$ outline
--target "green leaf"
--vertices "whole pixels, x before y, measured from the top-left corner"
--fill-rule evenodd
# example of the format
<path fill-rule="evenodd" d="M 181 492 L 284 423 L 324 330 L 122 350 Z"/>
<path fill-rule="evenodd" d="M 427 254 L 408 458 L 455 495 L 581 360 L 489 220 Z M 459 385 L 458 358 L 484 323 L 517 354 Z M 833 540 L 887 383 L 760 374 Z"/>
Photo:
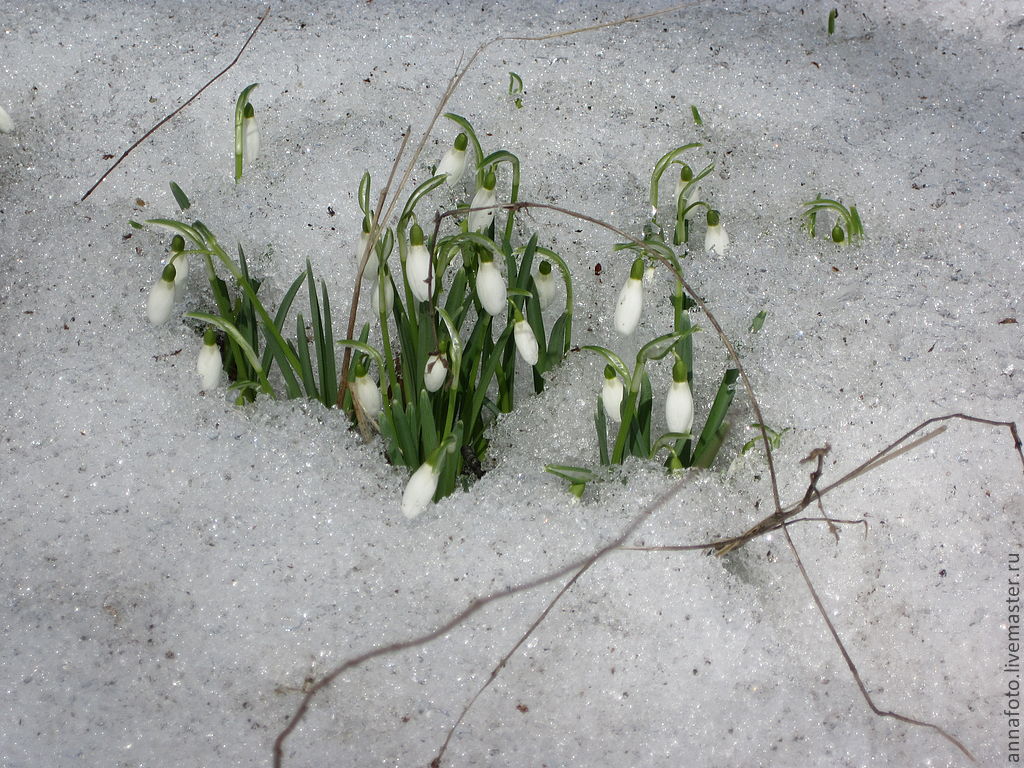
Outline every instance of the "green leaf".
<path fill-rule="evenodd" d="M 752 334 L 758 331 L 762 328 L 766 318 L 767 310 L 762 310 L 752 319 L 749 330 Z"/>
<path fill-rule="evenodd" d="M 676 148 L 664 154 L 656 163 L 652 172 L 649 196 L 649 200 L 652 211 L 652 218 L 658 209 L 658 189 L 661 178 L 674 159 L 684 152 L 692 149 L 701 147 L 702 143 L 691 143 Z"/>
<path fill-rule="evenodd" d="M 602 355 L 615 370 L 618 375 L 623 381 L 626 389 L 630 389 L 632 380 L 631 374 L 621 359 L 616 354 L 604 347 L 593 345 L 586 345 L 579 348 L 582 350 L 592 351 Z"/>
<path fill-rule="evenodd" d="M 302 381 L 307 397 L 311 399 L 319 399 L 310 358 L 308 340 L 306 335 L 305 326 L 301 312 L 296 318 L 296 344 Z"/>
<path fill-rule="evenodd" d="M 724 439 L 727 428 L 725 418 L 735 395 L 735 383 L 739 374 L 737 369 L 729 368 L 724 374 L 704 427 L 694 449 L 692 457 L 692 466 L 704 468 L 710 467 Z"/>
<path fill-rule="evenodd" d="M 599 461 L 602 466 L 607 466 L 610 462 L 609 460 L 607 438 L 607 420 L 602 397 L 599 395 L 597 399 L 597 405 L 595 415 L 595 424 L 597 433 L 599 452 Z"/>
<path fill-rule="evenodd" d="M 188 197 L 176 183 L 172 181 L 170 184 L 170 188 L 173 196 L 180 210 L 184 211 L 189 209 L 191 204 Z"/>

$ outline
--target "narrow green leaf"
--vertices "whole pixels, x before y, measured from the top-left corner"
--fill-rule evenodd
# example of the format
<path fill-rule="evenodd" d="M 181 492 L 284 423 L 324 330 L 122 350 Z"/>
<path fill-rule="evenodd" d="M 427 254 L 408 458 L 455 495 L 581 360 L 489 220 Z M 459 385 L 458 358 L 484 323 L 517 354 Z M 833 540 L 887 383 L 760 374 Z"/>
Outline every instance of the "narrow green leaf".
<path fill-rule="evenodd" d="M 296 316 L 296 345 L 298 358 L 300 362 L 300 368 L 302 381 L 307 397 L 311 399 L 319 399 L 310 358 L 309 346 L 302 314 Z"/>
<path fill-rule="evenodd" d="M 180 187 L 173 180 L 170 184 L 170 188 L 173 196 L 180 210 L 184 211 L 189 209 L 191 204 L 187 196 Z"/>
<path fill-rule="evenodd" d="M 735 395 L 735 383 L 738 377 L 738 370 L 730 368 L 724 374 L 704 427 L 694 449 L 692 459 L 692 465 L 704 468 L 709 467 L 713 461 L 720 447 L 726 431 L 725 418 Z"/>
<path fill-rule="evenodd" d="M 602 466 L 606 466 L 610 464 L 608 452 L 607 431 L 607 420 L 602 398 L 598 395 L 595 416 L 595 424 L 597 433 L 599 452 L 599 461 Z"/>

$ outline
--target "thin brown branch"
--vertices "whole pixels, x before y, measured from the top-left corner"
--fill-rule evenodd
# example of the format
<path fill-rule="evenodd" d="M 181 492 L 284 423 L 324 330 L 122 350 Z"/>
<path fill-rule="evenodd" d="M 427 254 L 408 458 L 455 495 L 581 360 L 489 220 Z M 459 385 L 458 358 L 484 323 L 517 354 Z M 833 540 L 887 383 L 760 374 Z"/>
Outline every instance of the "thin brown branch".
<path fill-rule="evenodd" d="M 480 611 L 488 605 L 553 582 L 567 575 L 590 567 L 622 544 L 652 515 L 673 498 L 688 480 L 688 475 L 671 486 L 634 517 L 615 539 L 592 554 L 577 559 L 547 574 L 498 592 L 472 600 L 467 607 L 431 631 L 400 641 L 372 649 L 349 659 L 331 670 L 306 692 L 295 711 L 274 741 L 273 752 L 273 768 L 283 767 L 285 741 L 305 716 L 313 700 L 319 692 L 328 687 L 347 670 L 357 667 L 370 660 L 426 644 L 446 634 Z"/>
<path fill-rule="evenodd" d="M 819 614 L 826 625 L 848 668 L 863 698 L 873 713 L 881 717 L 888 717 L 912 725 L 928 728 L 935 731 L 958 749 L 971 761 L 975 762 L 974 756 L 957 738 L 938 725 L 907 716 L 893 711 L 883 710 L 876 705 L 865 684 L 855 663 L 840 636 L 811 580 L 787 527 L 783 526 L 782 530 L 806 586 L 811 595 Z"/>
<path fill-rule="evenodd" d="M 191 104 L 195 99 L 236 64 L 269 15 L 271 10 L 268 6 L 232 61 L 197 91 L 186 101 L 151 128 L 140 138 L 129 147 L 101 176 L 86 192 L 80 199 L 80 203 L 87 199 L 93 192 L 123 160 L 162 126 Z"/>
<path fill-rule="evenodd" d="M 430 768 L 440 768 L 443 758 L 451 739 L 458 727 L 477 700 L 491 684 L 516 652 L 546 618 L 554 607 L 567 592 L 578 580 L 596 561 L 590 561 L 578 570 L 549 602 L 547 606 L 525 632 L 492 670 L 487 680 L 465 706 L 457 719 L 451 727 L 439 751 L 430 764 Z"/>

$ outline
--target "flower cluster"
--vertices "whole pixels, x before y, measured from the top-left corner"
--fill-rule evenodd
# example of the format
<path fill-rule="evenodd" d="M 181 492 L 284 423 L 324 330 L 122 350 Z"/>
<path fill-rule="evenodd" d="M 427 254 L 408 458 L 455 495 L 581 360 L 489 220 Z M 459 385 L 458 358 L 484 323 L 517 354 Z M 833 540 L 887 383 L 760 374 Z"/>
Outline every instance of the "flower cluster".
<path fill-rule="evenodd" d="M 729 246 L 729 237 L 721 223 L 719 212 L 703 201 L 699 183 L 709 175 L 714 165 L 707 165 L 698 175 L 678 158 L 686 151 L 701 145 L 691 144 L 667 152 L 656 164 L 652 176 L 650 201 L 654 217 L 644 230 L 644 239 L 618 245 L 615 249 L 639 252 L 618 295 L 614 313 L 614 328 L 622 337 L 633 338 L 641 325 L 645 300 L 645 274 L 658 263 L 669 268 L 676 277 L 673 304 L 673 332 L 658 336 L 639 347 L 632 369 L 611 349 L 594 345 L 582 347 L 602 356 L 606 362 L 595 418 L 600 464 L 607 465 L 622 464 L 628 456 L 650 459 L 665 451 L 665 465 L 670 469 L 709 466 L 722 443 L 727 428 L 724 419 L 732 400 L 737 370 L 727 369 L 699 434 L 694 432 L 693 359 L 692 334 L 699 329 L 691 325 L 689 312 L 695 304 L 683 289 L 681 260 L 666 241 L 657 218 L 660 179 L 671 165 L 680 165 L 673 191 L 675 210 L 672 244 L 688 247 L 690 220 L 697 208 L 706 208 L 705 253 L 722 256 Z M 656 431 L 655 394 L 647 367 L 649 363 L 672 356 L 671 379 L 663 394 L 664 431 Z M 581 496 L 587 484 L 597 476 L 588 468 L 565 465 L 548 465 L 547 470 L 569 482 L 571 493 Z"/>
<path fill-rule="evenodd" d="M 465 463 L 471 461 L 477 472 L 488 447 L 486 429 L 495 414 L 511 411 L 515 400 L 517 363 L 530 369 L 535 391 L 543 390 L 544 376 L 568 351 L 571 331 L 572 297 L 568 268 L 559 255 L 539 245 L 536 236 L 520 247 L 512 241 L 514 211 L 504 203 L 516 203 L 519 184 L 519 159 L 503 149 L 486 156 L 470 123 L 457 115 L 446 115 L 463 129 L 441 158 L 432 176 L 417 187 L 394 227 L 375 226 L 370 201 L 370 177 L 365 173 L 357 195 L 364 217 L 357 252 L 374 300 L 372 319 L 364 325 L 359 337 L 339 342 L 353 350 L 342 406 L 382 435 L 389 461 L 412 471 L 402 503 L 403 514 L 411 518 L 458 487 Z M 432 193 L 462 196 L 466 177 L 472 179 L 468 201 L 442 217 L 442 225 L 429 238 L 417 220 L 416 208 Z M 561 273 L 566 295 L 565 307 L 549 326 L 544 316 L 559 291 L 553 267 Z"/>

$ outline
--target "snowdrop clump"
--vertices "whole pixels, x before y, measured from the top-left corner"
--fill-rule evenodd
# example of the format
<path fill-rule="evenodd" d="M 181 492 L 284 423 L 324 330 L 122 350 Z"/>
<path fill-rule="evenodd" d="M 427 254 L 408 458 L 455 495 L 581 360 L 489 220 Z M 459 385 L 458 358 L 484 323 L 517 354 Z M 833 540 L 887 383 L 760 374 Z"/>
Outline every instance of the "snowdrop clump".
<path fill-rule="evenodd" d="M 467 460 L 477 473 L 490 445 L 486 430 L 494 417 L 515 407 L 517 363 L 529 369 L 535 393 L 545 389 L 545 374 L 561 362 L 572 346 L 573 291 L 569 267 L 559 254 L 539 244 L 536 234 L 523 245 L 513 238 L 521 164 L 507 149 L 485 154 L 470 122 L 455 114 L 446 115 L 462 129 L 432 175 L 415 188 L 394 224 L 377 222 L 370 200 L 371 178 L 364 172 L 357 192 L 362 222 L 355 246 L 373 311 L 355 337 L 336 340 L 326 284 L 318 289 L 310 266 L 290 285 L 273 314 L 263 305 L 242 248 L 234 259 L 203 223 L 157 218 L 146 223 L 174 231 L 169 262 L 150 294 L 146 312 L 154 324 L 166 322 L 183 291 L 190 257 L 203 260 L 216 310 L 187 313 L 185 318 L 208 326 L 197 366 L 204 390 L 214 389 L 225 374 L 240 403 L 278 394 L 269 373 L 276 366 L 287 397 L 307 397 L 346 411 L 366 434 L 379 433 L 389 462 L 410 472 L 401 507 L 409 519 L 459 487 Z M 727 371 L 699 437 L 691 432 L 693 422 L 691 302 L 677 280 L 672 331 L 641 345 L 632 369 L 607 347 L 583 347 L 607 359 L 596 419 L 601 465 L 620 464 L 629 456 L 650 458 L 667 451 L 669 467 L 707 466 L 719 448 L 736 372 Z M 614 330 L 628 338 L 637 334 L 644 310 L 644 276 L 661 261 L 681 276 L 681 260 L 666 241 L 655 214 L 641 239 L 615 247 L 637 252 L 615 306 Z M 674 190 L 673 244 L 686 245 L 691 212 L 710 205 L 700 199 L 696 184 L 709 175 L 713 164 L 695 175 L 679 156 L 702 145 L 689 143 L 662 156 L 652 173 L 651 204 L 656 214 L 659 180 L 669 167 L 681 166 Z M 244 88 L 235 105 L 235 181 L 260 153 L 260 133 L 249 97 L 256 84 Z M 675 363 L 664 411 L 668 431 L 653 440 L 654 389 L 646 366 L 671 355 Z M 439 217 L 429 238 L 416 218 L 435 190 L 457 195 L 460 180 L 471 178 L 471 199 Z M 594 474 L 588 469 L 552 465 L 548 469 L 570 480 L 570 490 L 579 497 Z M 295 317 L 295 337 L 286 339 L 290 306 L 304 283 L 309 301 L 308 322 L 301 312 Z M 712 210 L 706 240 L 720 254 L 728 243 Z M 499 202 L 499 174 L 511 170 L 511 196 Z M 172 182 L 172 191 L 183 213 L 191 206 L 186 195 Z M 564 285 L 564 306 L 555 302 L 559 284 Z M 618 424 L 610 445 L 607 423 Z"/>
<path fill-rule="evenodd" d="M 694 363 L 691 335 L 699 329 L 691 324 L 689 314 L 695 303 L 685 292 L 682 282 L 682 257 L 688 255 L 689 217 L 696 208 L 708 208 L 705 250 L 724 254 L 729 239 L 719 221 L 719 214 L 699 198 L 697 183 L 709 176 L 714 164 L 707 165 L 698 175 L 679 158 L 683 153 L 701 147 L 692 143 L 667 152 L 656 164 L 652 174 L 650 200 L 653 219 L 644 227 L 644 237 L 615 247 L 639 252 L 618 295 L 614 316 L 615 331 L 629 338 L 637 332 L 644 310 L 644 276 L 656 266 L 667 266 L 676 277 L 672 301 L 674 331 L 658 336 L 639 347 L 632 368 L 610 348 L 594 345 L 582 347 L 605 358 L 604 376 L 595 418 L 600 466 L 619 465 L 631 456 L 651 460 L 665 453 L 664 465 L 671 470 L 710 466 L 721 446 L 727 427 L 724 419 L 732 401 L 738 370 L 729 368 L 723 376 L 700 433 L 693 433 L 695 406 L 692 393 Z M 674 164 L 682 166 L 673 189 L 674 212 L 671 243 L 687 248 L 680 256 L 669 245 L 657 217 L 660 178 Z M 663 404 L 664 426 L 660 436 L 654 414 L 655 390 L 647 366 L 668 356 L 673 360 L 671 381 L 665 391 Z M 545 469 L 569 482 L 569 490 L 579 498 L 588 484 L 600 477 L 594 469 L 572 465 L 550 464 Z"/>

